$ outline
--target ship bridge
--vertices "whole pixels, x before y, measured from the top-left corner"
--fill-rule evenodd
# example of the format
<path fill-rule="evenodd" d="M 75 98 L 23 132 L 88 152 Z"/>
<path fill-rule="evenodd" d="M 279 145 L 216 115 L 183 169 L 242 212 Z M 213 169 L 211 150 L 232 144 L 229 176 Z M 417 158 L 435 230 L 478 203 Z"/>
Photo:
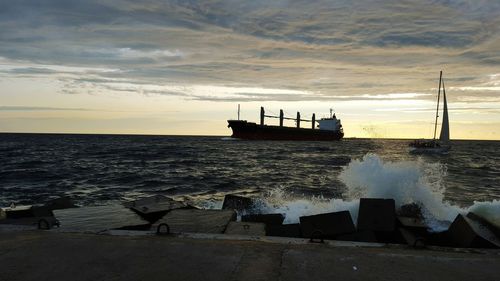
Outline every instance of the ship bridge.
<path fill-rule="evenodd" d="M 328 118 L 323 118 L 317 121 L 319 123 L 318 128 L 321 130 L 338 131 L 342 130 L 341 120 L 336 118 L 335 113 L 332 117 Z"/>

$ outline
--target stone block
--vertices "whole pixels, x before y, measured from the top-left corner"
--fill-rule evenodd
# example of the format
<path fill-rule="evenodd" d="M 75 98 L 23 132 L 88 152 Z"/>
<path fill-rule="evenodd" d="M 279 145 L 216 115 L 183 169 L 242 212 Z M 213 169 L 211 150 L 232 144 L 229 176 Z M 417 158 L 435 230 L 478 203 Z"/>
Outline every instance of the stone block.
<path fill-rule="evenodd" d="M 393 199 L 383 199 L 361 198 L 360 201 L 357 226 L 359 230 L 363 230 L 382 231 L 390 232 L 395 231 L 396 220 L 395 207 L 395 203 Z"/>
<path fill-rule="evenodd" d="M 288 237 L 298 238 L 302 237 L 301 231 L 300 224 L 285 224 L 281 225 L 267 225 L 266 228 L 266 234 L 267 236 Z"/>
<path fill-rule="evenodd" d="M 244 222 L 256 222 L 265 223 L 267 227 L 268 226 L 275 225 L 281 225 L 286 217 L 282 214 L 250 214 L 248 215 L 243 215 L 240 219 Z"/>
<path fill-rule="evenodd" d="M 69 197 L 62 197 L 51 200 L 50 200 L 44 205 L 51 210 L 64 209 L 70 208 L 74 208 L 79 207 L 75 205 Z"/>
<path fill-rule="evenodd" d="M 169 212 L 161 219 L 153 225 L 153 229 L 157 229 L 162 224 L 168 224 L 171 233 L 224 233 L 227 226 L 231 221 L 236 221 L 236 212 L 233 210 L 210 210 L 188 209 L 176 209 Z"/>
<path fill-rule="evenodd" d="M 455 219 L 451 225 L 448 230 L 449 236 L 454 245 L 459 247 L 474 248 L 500 248 L 500 241 L 498 237 L 486 226 L 480 222 L 459 214 Z"/>
<path fill-rule="evenodd" d="M 411 230 L 404 228 L 398 228 L 398 230 L 401 236 L 406 243 L 410 246 L 417 248 L 421 248 L 425 247 L 427 243 L 427 239 L 425 237 L 411 231 Z"/>
<path fill-rule="evenodd" d="M 165 214 L 174 209 L 185 208 L 188 206 L 181 202 L 179 202 L 167 197 L 159 195 L 139 199 L 134 201 L 124 203 L 124 206 L 129 207 L 133 211 L 149 222 L 153 223 L 162 218 Z"/>
<path fill-rule="evenodd" d="M 500 227 L 497 226 L 492 223 L 485 218 L 473 212 L 469 212 L 467 215 L 467 217 L 475 221 L 476 221 L 482 225 L 487 228 L 492 232 L 498 237 L 500 237 Z"/>
<path fill-rule="evenodd" d="M 139 216 L 129 209 L 121 205 L 107 205 L 105 206 L 99 206 L 75 208 L 54 210 L 55 217 L 59 220 L 60 224 L 59 230 L 65 232 L 76 232 L 97 233 L 108 230 L 115 229 L 122 229 L 127 227 L 148 225 L 148 222 L 144 220 Z"/>
<path fill-rule="evenodd" d="M 22 218 L 33 217 L 33 213 L 32 206 L 12 206 L 14 207 L 9 207 L 4 209 L 6 219 L 17 219 Z"/>
<path fill-rule="evenodd" d="M 302 235 L 306 238 L 311 238 L 314 233 L 314 238 L 318 237 L 333 239 L 336 235 L 345 234 L 351 233 L 356 231 L 355 227 L 350 214 L 349 211 L 342 211 L 340 212 L 336 212 L 321 214 L 310 216 L 306 216 L 300 217 L 300 224 Z"/>
<path fill-rule="evenodd" d="M 335 238 L 335 240 L 348 241 L 363 242 L 367 242 L 374 243 L 378 242 L 377 238 L 374 232 L 369 230 L 360 230 L 362 231 L 358 231 L 351 233 L 347 234 L 339 235 Z"/>

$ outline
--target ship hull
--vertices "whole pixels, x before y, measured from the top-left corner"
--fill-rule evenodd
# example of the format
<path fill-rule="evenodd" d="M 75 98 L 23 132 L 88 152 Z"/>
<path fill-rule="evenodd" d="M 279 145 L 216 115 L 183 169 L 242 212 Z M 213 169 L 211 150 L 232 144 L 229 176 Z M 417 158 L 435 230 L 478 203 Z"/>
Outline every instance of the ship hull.
<path fill-rule="evenodd" d="M 333 131 L 314 129 L 299 128 L 262 125 L 245 121 L 233 120 L 228 120 L 228 126 L 232 129 L 233 133 L 231 137 L 235 138 L 253 140 L 282 140 L 305 141 L 333 141 L 342 139 L 344 134 L 339 131 Z"/>

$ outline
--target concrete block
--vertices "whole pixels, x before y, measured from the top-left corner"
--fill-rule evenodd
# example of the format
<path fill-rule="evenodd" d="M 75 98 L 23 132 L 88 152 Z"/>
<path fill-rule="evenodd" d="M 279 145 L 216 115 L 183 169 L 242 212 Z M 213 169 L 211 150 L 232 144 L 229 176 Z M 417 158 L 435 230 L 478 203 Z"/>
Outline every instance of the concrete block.
<path fill-rule="evenodd" d="M 0 224 L 19 225 L 32 226 L 35 228 L 45 229 L 49 229 L 59 224 L 56 219 L 55 219 L 51 210 L 44 206 L 18 206 L 16 207 L 10 207 L 3 210 L 5 215 L 4 219 L 0 220 Z"/>
<path fill-rule="evenodd" d="M 170 202 L 174 200 L 170 198 L 162 195 L 154 195 L 152 196 L 151 196 L 140 198 L 136 200 L 123 202 L 122 204 L 126 207 L 129 208 L 146 205 L 151 205 L 157 203 L 166 202 Z"/>
<path fill-rule="evenodd" d="M 347 241 L 364 242 L 369 242 L 374 243 L 378 242 L 377 238 L 374 232 L 369 230 L 360 230 L 362 231 L 357 231 L 352 233 L 340 235 L 336 236 L 335 240 Z"/>
<path fill-rule="evenodd" d="M 28 226 L 32 229 L 50 229 L 54 227 L 54 226 L 58 226 L 59 224 L 55 217 L 51 216 L 47 217 L 27 217 L 11 219 L 5 219 L 0 221 L 1 226 L 2 225 L 23 226 Z"/>
<path fill-rule="evenodd" d="M 281 225 L 286 217 L 282 214 L 250 214 L 248 215 L 243 215 L 240 219 L 244 222 L 256 222 L 265 223 L 267 227 L 268 226 L 273 225 Z"/>
<path fill-rule="evenodd" d="M 493 224 L 486 219 L 481 216 L 476 214 L 472 212 L 467 213 L 467 217 L 473 220 L 478 222 L 487 228 L 492 232 L 498 237 L 500 238 L 500 228 L 497 226 Z"/>
<path fill-rule="evenodd" d="M 399 225 L 408 228 L 418 228 L 427 229 L 428 227 L 424 220 L 419 218 L 411 217 L 407 217 L 397 216 L 397 220 Z"/>
<path fill-rule="evenodd" d="M 129 209 L 121 205 L 108 205 L 104 206 L 85 207 L 66 209 L 54 210 L 55 217 L 59 220 L 60 224 L 59 230 L 65 232 L 75 232 L 98 233 L 106 230 L 117 229 L 123 229 L 124 227 L 144 225 L 148 225 L 148 222 L 144 220 L 139 216 Z"/>
<path fill-rule="evenodd" d="M 228 225 L 224 233 L 226 234 L 239 235 L 261 236 L 265 236 L 266 234 L 266 226 L 264 223 L 244 222 L 235 222 L 231 221 Z"/>
<path fill-rule="evenodd" d="M 240 196 L 236 195 L 228 194 L 229 195 L 225 195 L 223 204 L 222 209 L 231 209 L 239 211 L 252 209 L 254 204 L 252 199 L 250 198 Z"/>
<path fill-rule="evenodd" d="M 146 220 L 151 223 L 155 222 L 161 218 L 168 212 L 174 209 L 185 208 L 188 206 L 181 202 L 179 202 L 167 197 L 159 195 L 148 197 L 133 201 L 124 203 L 124 206 L 126 206 Z"/>
<path fill-rule="evenodd" d="M 450 238 L 454 245 L 459 247 L 474 248 L 500 248 L 500 241 L 498 237 L 486 226 L 480 222 L 459 214 L 455 219 L 451 225 L 448 230 Z"/>
<path fill-rule="evenodd" d="M 417 248 L 421 248 L 425 247 L 427 243 L 427 239 L 423 236 L 417 234 L 405 228 L 398 228 L 398 230 L 401 235 L 401 236 L 408 245 Z"/>
<path fill-rule="evenodd" d="M 45 206 L 33 206 L 32 209 L 32 213 L 34 217 L 52 217 L 54 216 L 52 210 Z"/>
<path fill-rule="evenodd" d="M 236 221 L 236 212 L 233 210 L 209 210 L 187 209 L 176 209 L 169 212 L 161 219 L 153 225 L 153 229 L 157 229 L 162 224 L 168 224 L 171 233 L 223 233 L 230 221 Z"/>
<path fill-rule="evenodd" d="M 306 238 L 311 238 L 315 232 L 319 232 L 323 238 L 333 238 L 337 235 L 351 233 L 356 231 L 355 227 L 350 214 L 349 211 L 341 211 L 310 216 L 306 216 L 300 217 L 300 225 L 302 234 Z"/>
<path fill-rule="evenodd" d="M 16 206 L 5 208 L 4 208 L 6 219 L 17 219 L 22 218 L 33 217 L 32 205 L 28 206 Z"/>
<path fill-rule="evenodd" d="M 442 232 L 434 232 L 428 233 L 427 237 L 426 237 L 428 246 L 429 245 L 431 245 L 443 247 L 453 247 L 454 245 L 450 237 L 450 235 L 448 231 L 444 231 Z"/>
<path fill-rule="evenodd" d="M 423 219 L 424 218 L 410 217 L 404 217 L 398 216 L 397 219 L 397 223 L 398 227 L 406 229 L 412 233 L 420 238 L 425 238 L 429 235 L 428 226 Z M 401 233 L 400 229 L 398 231 Z"/>
<path fill-rule="evenodd" d="M 74 208 L 79 207 L 75 205 L 69 197 L 61 197 L 51 200 L 50 200 L 44 205 L 51 210 L 61 209 Z"/>
<path fill-rule="evenodd" d="M 267 225 L 266 228 L 266 235 L 268 236 L 287 237 L 291 237 L 298 238 L 302 237 L 301 231 L 300 224 L 284 224 L 282 225 Z"/>
<path fill-rule="evenodd" d="M 390 232 L 395 230 L 396 221 L 395 208 L 395 203 L 393 199 L 383 199 L 361 198 L 360 202 L 357 225 L 359 230 L 385 231 Z"/>
<path fill-rule="evenodd" d="M 4 213 L 5 211 L 5 218 L 10 219 L 15 219 L 35 217 L 48 217 L 53 216 L 53 215 L 52 211 L 48 208 L 44 206 L 16 206 L 18 207 L 13 207 L 5 208 Z"/>

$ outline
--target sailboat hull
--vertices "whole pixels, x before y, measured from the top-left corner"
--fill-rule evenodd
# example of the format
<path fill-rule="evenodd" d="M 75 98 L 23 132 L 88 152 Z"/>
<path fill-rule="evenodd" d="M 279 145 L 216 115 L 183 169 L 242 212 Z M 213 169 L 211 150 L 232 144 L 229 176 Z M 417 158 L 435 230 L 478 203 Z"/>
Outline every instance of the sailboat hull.
<path fill-rule="evenodd" d="M 451 146 L 442 146 L 438 147 L 410 147 L 410 151 L 409 149 L 410 154 L 440 154 L 440 155 L 444 154 L 448 154 L 450 149 L 451 149 Z"/>
<path fill-rule="evenodd" d="M 446 93 L 444 83 L 442 79 L 442 71 L 440 72 L 437 105 L 436 110 L 436 120 L 434 126 L 434 138 L 431 140 L 426 140 L 422 141 L 416 140 L 409 144 L 411 154 L 447 154 L 451 148 L 451 146 L 449 142 L 450 138 L 449 128 L 448 109 L 447 104 Z M 440 95 L 441 93 L 441 86 L 442 84 L 443 96 L 443 118 L 441 127 L 441 131 L 439 140 L 436 140 L 436 133 L 438 117 Z"/>

